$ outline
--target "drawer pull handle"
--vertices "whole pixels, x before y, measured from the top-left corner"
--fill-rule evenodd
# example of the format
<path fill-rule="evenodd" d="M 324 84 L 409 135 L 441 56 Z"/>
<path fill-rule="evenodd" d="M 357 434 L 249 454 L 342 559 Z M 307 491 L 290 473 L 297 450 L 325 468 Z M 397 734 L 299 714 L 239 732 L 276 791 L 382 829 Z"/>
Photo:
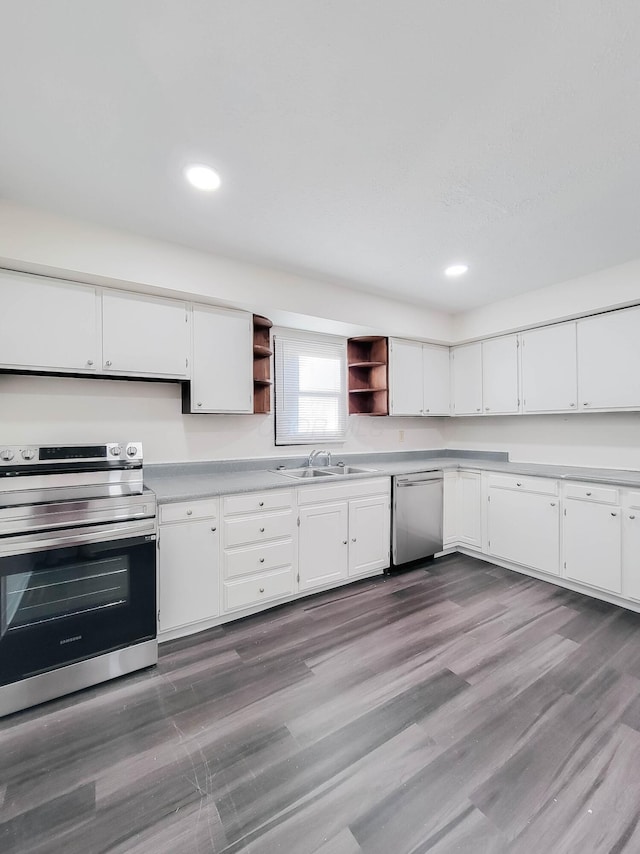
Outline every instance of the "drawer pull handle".
<path fill-rule="evenodd" d="M 588 491 L 586 493 L 587 498 L 588 496 L 589 498 L 592 494 L 592 492 Z"/>
<path fill-rule="evenodd" d="M 260 593 L 264 593 L 265 591 L 264 587 L 260 587 L 259 590 Z"/>
<path fill-rule="evenodd" d="M 259 507 L 263 507 L 264 506 L 264 502 L 262 501 L 259 502 Z"/>
<path fill-rule="evenodd" d="M 216 532 L 217 528 L 216 527 L 212 527 L 211 530 L 212 532 Z"/>
<path fill-rule="evenodd" d="M 260 533 L 264 533 L 266 528 L 262 527 L 259 529 Z"/>
<path fill-rule="evenodd" d="M 189 510 L 186 511 L 186 515 L 189 516 L 191 516 L 193 512 L 190 508 Z"/>
<path fill-rule="evenodd" d="M 262 557 L 259 559 L 259 563 L 263 564 L 265 561 L 264 557 Z"/>

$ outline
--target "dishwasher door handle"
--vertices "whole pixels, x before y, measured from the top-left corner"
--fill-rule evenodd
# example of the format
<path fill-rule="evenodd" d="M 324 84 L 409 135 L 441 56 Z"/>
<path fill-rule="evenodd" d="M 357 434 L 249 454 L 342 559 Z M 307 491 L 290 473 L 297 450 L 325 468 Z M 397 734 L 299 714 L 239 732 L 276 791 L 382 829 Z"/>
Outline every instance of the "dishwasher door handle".
<path fill-rule="evenodd" d="M 398 488 L 419 487 L 428 484 L 436 482 L 437 483 L 439 479 L 434 478 L 429 480 L 414 481 L 408 482 L 399 482 L 395 485 Z"/>

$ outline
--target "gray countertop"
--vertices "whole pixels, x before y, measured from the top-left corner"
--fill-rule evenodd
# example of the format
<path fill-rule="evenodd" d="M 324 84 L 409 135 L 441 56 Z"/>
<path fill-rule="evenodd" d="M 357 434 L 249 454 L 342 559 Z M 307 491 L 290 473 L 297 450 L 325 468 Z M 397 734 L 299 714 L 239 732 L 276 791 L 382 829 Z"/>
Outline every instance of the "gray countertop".
<path fill-rule="evenodd" d="M 387 475 L 405 474 L 434 469 L 450 470 L 465 469 L 593 482 L 599 482 L 640 489 L 640 471 L 525 463 L 509 461 L 506 454 L 498 452 L 484 453 L 442 450 L 438 451 L 335 455 L 336 459 L 375 470 L 369 473 L 326 478 L 311 481 L 314 485 Z M 153 464 L 145 467 L 145 485 L 155 492 L 159 504 L 193 500 L 224 495 L 283 488 L 305 487 L 310 481 L 299 480 L 270 470 L 282 465 L 291 468 L 302 465 L 302 458 L 270 459 L 173 464 Z"/>

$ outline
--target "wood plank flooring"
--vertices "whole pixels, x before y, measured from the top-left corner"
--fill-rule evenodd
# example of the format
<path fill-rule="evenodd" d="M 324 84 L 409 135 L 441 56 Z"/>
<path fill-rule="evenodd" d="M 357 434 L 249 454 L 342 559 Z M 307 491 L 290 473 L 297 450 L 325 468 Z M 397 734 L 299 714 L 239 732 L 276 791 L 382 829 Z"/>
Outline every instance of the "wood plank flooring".
<path fill-rule="evenodd" d="M 456 554 L 390 578 L 377 578 L 311 598 L 162 647 L 159 666 L 0 721 L 0 853 L 87 854 L 231 854 L 238 851 L 254 854 L 454 854 L 617 854 L 640 851 L 640 615 Z"/>

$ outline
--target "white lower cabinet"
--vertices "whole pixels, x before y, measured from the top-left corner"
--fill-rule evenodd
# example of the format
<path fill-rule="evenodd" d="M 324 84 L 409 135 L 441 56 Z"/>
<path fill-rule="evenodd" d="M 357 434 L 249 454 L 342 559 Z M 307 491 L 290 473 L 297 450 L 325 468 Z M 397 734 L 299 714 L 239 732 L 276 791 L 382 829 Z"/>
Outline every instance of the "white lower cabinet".
<path fill-rule="evenodd" d="M 549 492 L 522 491 L 516 484 L 524 482 L 514 478 L 513 488 L 504 488 L 492 485 L 490 475 L 487 511 L 488 550 L 490 555 L 544 572 L 558 575 L 560 571 L 560 503 L 558 497 L 552 493 L 557 490 L 557 482 L 547 481 Z"/>
<path fill-rule="evenodd" d="M 604 503 L 594 500 L 566 497 L 564 504 L 564 573 L 567 578 L 587 585 L 618 594 L 622 593 L 622 513 L 619 504 Z M 578 488 L 588 492 L 590 488 L 582 485 Z M 609 492 L 618 493 L 610 488 Z"/>
<path fill-rule="evenodd" d="M 626 493 L 624 500 L 624 507 L 622 511 L 622 587 L 624 596 L 636 600 L 640 600 L 640 491 L 631 491 Z"/>
<path fill-rule="evenodd" d="M 369 480 L 353 481 L 349 484 L 339 484 L 299 489 L 299 590 L 306 591 L 343 582 L 349 578 L 369 575 L 388 567 L 390 563 L 390 478 L 375 478 Z"/>
<path fill-rule="evenodd" d="M 348 511 L 349 535 L 348 574 L 351 577 L 370 573 L 377 569 L 383 569 L 389 566 L 390 550 L 389 532 L 390 528 L 390 517 L 389 498 L 383 495 L 349 501 Z"/>
<path fill-rule="evenodd" d="M 159 560 L 159 634 L 215 618 L 220 612 L 219 577 L 219 534 L 217 518 L 218 499 L 202 502 L 172 504 L 161 507 L 161 522 L 158 546 Z M 163 524 L 163 517 L 169 520 Z"/>
<path fill-rule="evenodd" d="M 265 602 L 270 602 L 293 595 L 296 591 L 296 559 L 295 542 L 296 520 L 293 508 L 293 492 L 289 490 L 275 490 L 270 492 L 228 496 L 223 499 L 224 523 L 223 550 L 223 608 L 225 613 L 258 607 Z"/>
<path fill-rule="evenodd" d="M 478 549 L 482 548 L 482 477 L 480 472 L 458 471 L 444 473 L 444 501 L 443 544 L 446 549 L 456 545 Z"/>
<path fill-rule="evenodd" d="M 343 580 L 348 577 L 348 522 L 349 514 L 347 501 L 300 508 L 299 561 L 300 590 L 308 590 Z"/>

